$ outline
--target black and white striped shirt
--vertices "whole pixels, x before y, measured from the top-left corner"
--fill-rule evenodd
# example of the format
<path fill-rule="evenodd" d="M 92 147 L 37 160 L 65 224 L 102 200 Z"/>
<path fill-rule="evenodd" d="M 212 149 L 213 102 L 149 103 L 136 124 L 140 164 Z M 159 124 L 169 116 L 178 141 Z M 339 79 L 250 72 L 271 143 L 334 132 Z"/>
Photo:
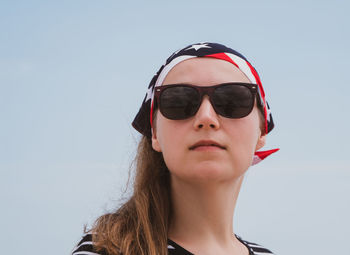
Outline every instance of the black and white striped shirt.
<path fill-rule="evenodd" d="M 72 253 L 72 255 L 108 255 L 108 254 L 104 252 L 100 253 L 95 253 L 92 241 L 92 235 L 90 234 L 86 234 L 74 249 Z M 240 236 L 236 235 L 237 239 L 248 248 L 249 251 L 249 255 L 264 255 L 273 254 L 271 251 L 255 243 L 250 242 L 243 240 Z M 169 239 L 168 240 L 168 254 L 171 255 L 192 255 L 194 254 L 190 252 L 185 249 L 173 241 Z"/>

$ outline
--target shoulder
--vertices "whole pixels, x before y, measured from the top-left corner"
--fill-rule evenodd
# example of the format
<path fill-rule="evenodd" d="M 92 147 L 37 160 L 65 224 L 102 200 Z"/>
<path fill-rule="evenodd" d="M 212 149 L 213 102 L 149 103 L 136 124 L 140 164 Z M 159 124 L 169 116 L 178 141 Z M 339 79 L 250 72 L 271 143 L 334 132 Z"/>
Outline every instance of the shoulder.
<path fill-rule="evenodd" d="M 275 254 L 270 250 L 268 249 L 263 246 L 253 242 L 247 241 L 241 238 L 240 236 L 236 235 L 236 236 L 238 239 L 240 241 L 249 249 L 250 255 L 262 255 Z"/>
<path fill-rule="evenodd" d="M 108 255 L 106 252 L 98 253 L 94 250 L 94 247 L 92 241 L 92 234 L 90 233 L 82 237 L 82 238 L 76 246 L 75 246 L 71 255 Z"/>

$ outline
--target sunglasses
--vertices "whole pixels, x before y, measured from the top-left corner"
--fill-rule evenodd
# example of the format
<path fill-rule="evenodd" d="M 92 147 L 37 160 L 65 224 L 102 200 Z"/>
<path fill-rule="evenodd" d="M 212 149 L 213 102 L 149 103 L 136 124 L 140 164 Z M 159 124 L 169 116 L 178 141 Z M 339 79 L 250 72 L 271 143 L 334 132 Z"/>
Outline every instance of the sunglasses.
<path fill-rule="evenodd" d="M 198 86 L 187 84 L 174 84 L 158 86 L 155 90 L 155 107 L 158 107 L 163 116 L 172 120 L 181 120 L 186 119 L 195 115 L 200 107 L 204 95 L 208 95 L 211 104 L 217 114 L 227 118 L 242 118 L 250 114 L 253 108 L 256 95 L 258 95 L 258 104 L 262 106 L 258 85 L 249 83 L 233 82 L 210 86 Z"/>

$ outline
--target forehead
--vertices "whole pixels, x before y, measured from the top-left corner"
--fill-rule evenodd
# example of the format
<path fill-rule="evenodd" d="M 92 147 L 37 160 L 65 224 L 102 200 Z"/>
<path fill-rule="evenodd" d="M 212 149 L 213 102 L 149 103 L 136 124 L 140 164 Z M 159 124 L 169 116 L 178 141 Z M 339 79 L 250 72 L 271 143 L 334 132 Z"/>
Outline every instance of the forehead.
<path fill-rule="evenodd" d="M 164 80 L 163 84 L 186 83 L 200 85 L 211 85 L 228 82 L 245 82 L 250 83 L 249 79 L 246 76 L 243 72 L 239 70 L 236 66 L 229 62 L 224 60 L 213 58 L 206 57 L 200 58 L 199 57 L 186 60 L 181 62 L 171 69 Z"/>

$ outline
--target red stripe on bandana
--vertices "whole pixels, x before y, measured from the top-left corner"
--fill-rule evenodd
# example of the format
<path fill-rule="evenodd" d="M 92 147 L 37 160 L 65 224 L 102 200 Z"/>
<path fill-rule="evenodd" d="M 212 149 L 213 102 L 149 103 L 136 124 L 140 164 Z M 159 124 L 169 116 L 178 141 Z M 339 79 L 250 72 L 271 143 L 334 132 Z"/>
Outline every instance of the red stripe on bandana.
<path fill-rule="evenodd" d="M 210 57 L 224 60 L 229 62 L 233 64 L 239 69 L 239 66 L 228 56 L 224 53 L 217 53 L 215 54 L 207 55 L 204 57 Z"/>
<path fill-rule="evenodd" d="M 248 65 L 258 84 L 261 91 L 261 95 L 263 98 L 265 102 L 265 93 L 263 88 L 262 85 L 260 78 L 256 71 L 248 61 L 245 62 L 248 64 Z"/>
<path fill-rule="evenodd" d="M 268 113 L 267 110 L 267 106 L 265 97 L 265 93 L 259 76 L 256 71 L 254 67 L 247 61 L 246 62 L 250 69 L 252 73 L 256 80 L 260 90 L 262 99 L 263 99 L 264 108 L 265 126 L 265 130 L 267 133 L 268 128 L 267 117 Z"/>
<path fill-rule="evenodd" d="M 152 100 L 152 103 L 150 111 L 150 124 L 152 130 L 153 128 L 153 113 L 154 103 Z"/>

